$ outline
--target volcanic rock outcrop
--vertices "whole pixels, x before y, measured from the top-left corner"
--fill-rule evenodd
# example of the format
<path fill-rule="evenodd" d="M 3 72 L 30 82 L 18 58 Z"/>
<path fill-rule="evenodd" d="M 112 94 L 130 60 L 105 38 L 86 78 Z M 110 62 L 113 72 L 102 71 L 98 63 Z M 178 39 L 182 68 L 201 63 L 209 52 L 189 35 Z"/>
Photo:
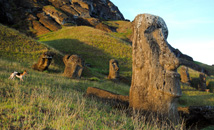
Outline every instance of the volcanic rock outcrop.
<path fill-rule="evenodd" d="M 124 18 L 117 7 L 109 0 L 9 0 L 11 1 L 5 0 L 0 0 L 0 18 L 1 16 L 0 23 L 9 25 L 13 25 L 17 30 L 23 31 L 27 33 L 33 33 L 38 35 L 46 33 L 50 31 L 54 31 L 62 27 L 60 25 L 83 25 L 92 26 L 96 28 L 102 29 L 104 25 L 100 20 L 124 20 Z M 91 18 L 96 19 L 94 20 L 98 22 L 91 22 Z M 39 28 L 43 29 L 41 32 Z M 106 27 L 104 30 L 108 30 Z"/>
<path fill-rule="evenodd" d="M 108 79 L 116 81 L 119 80 L 119 76 L 120 78 L 119 73 L 119 64 L 117 60 L 113 59 L 112 58 L 109 62 L 109 72 Z"/>
<path fill-rule="evenodd" d="M 65 63 L 64 76 L 69 77 L 69 78 L 80 79 L 83 71 L 84 65 L 84 60 L 82 59 L 77 55 L 65 55 L 63 59 L 64 65 Z"/>
<path fill-rule="evenodd" d="M 44 52 L 40 57 L 37 63 L 32 66 L 33 69 L 35 70 L 42 71 L 47 70 L 49 66 L 51 63 L 52 59 L 54 55 L 54 53 L 52 52 Z"/>
<path fill-rule="evenodd" d="M 133 62 L 132 67 L 132 81 L 130 90 L 129 95 L 129 106 L 135 109 L 139 110 L 143 110 L 155 112 L 165 115 L 171 119 L 175 119 L 178 117 L 177 106 L 177 99 L 182 95 L 181 90 L 179 82 L 180 78 L 179 74 L 174 71 L 179 65 L 179 61 L 176 57 L 171 51 L 169 47 L 167 42 L 168 30 L 164 20 L 160 17 L 148 14 L 143 14 L 136 16 L 136 17 L 133 23 L 133 34 L 132 57 Z"/>

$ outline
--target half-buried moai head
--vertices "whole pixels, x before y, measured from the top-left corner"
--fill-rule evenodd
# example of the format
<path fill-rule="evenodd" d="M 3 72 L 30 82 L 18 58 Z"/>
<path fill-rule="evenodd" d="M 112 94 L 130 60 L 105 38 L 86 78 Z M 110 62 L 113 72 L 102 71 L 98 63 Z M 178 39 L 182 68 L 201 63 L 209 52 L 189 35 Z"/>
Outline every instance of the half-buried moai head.
<path fill-rule="evenodd" d="M 200 80 L 199 84 L 198 89 L 199 87 L 199 90 L 205 91 L 206 89 L 206 75 L 204 73 L 200 73 L 199 78 L 199 82 Z"/>
<path fill-rule="evenodd" d="M 77 55 L 65 55 L 63 59 L 64 65 L 65 63 L 64 76 L 71 78 L 73 78 L 77 79 L 81 78 L 82 73 L 84 66 L 84 60 L 82 59 Z"/>
<path fill-rule="evenodd" d="M 109 72 L 108 79 L 114 80 L 116 80 L 114 81 L 119 80 L 119 64 L 117 60 L 113 59 L 112 58 L 109 62 Z"/>
<path fill-rule="evenodd" d="M 188 83 L 189 85 L 190 79 L 188 69 L 188 67 L 182 66 L 181 65 L 180 70 L 181 82 L 184 83 Z"/>
<path fill-rule="evenodd" d="M 52 52 L 44 52 L 40 57 L 37 63 L 32 66 L 33 69 L 35 70 L 42 71 L 47 70 L 49 66 L 51 63 L 52 59 L 54 55 L 54 53 Z"/>
<path fill-rule="evenodd" d="M 172 119 L 172 116 L 178 117 L 177 106 L 177 100 L 181 95 L 181 91 L 179 82 L 180 80 L 180 75 L 175 71 L 179 65 L 179 61 L 176 57 L 171 51 L 166 40 L 168 35 L 168 30 L 166 25 L 163 19 L 157 16 L 152 15 L 148 14 L 141 14 L 135 17 L 133 24 L 133 34 L 132 57 L 133 62 L 132 67 L 132 82 L 129 97 L 130 107 L 137 109 L 155 112 L 158 112 L 159 114 L 168 115 L 168 117 Z"/>

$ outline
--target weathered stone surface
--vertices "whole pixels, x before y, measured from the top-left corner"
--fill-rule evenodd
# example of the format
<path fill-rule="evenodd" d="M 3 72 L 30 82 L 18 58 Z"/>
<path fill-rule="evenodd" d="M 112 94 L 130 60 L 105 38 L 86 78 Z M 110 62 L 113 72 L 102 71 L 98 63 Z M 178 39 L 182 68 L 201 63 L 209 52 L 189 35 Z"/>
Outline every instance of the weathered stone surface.
<path fill-rule="evenodd" d="M 65 63 L 64 76 L 66 76 L 70 78 L 74 78 L 78 79 L 81 78 L 82 73 L 84 66 L 84 60 L 82 59 L 77 55 L 65 55 L 63 59 L 64 65 Z"/>
<path fill-rule="evenodd" d="M 112 58 L 109 62 L 109 72 L 108 79 L 114 80 L 116 80 L 114 81 L 119 80 L 119 76 L 120 78 L 119 73 L 119 64 L 117 60 L 113 59 Z"/>
<path fill-rule="evenodd" d="M 9 0 L 11 1 L 4 0 L 0 0 L 0 15 L 1 17 L 0 22 L 9 25 L 13 25 L 19 30 L 25 30 L 29 35 L 33 34 L 37 34 L 39 35 L 43 33 L 37 29 L 31 30 L 32 24 L 32 19 L 27 18 L 31 15 L 35 17 L 34 21 L 38 21 L 46 28 L 52 31 L 56 31 L 62 27 L 60 25 L 72 26 L 70 25 L 82 25 L 91 26 L 85 18 L 96 18 L 102 20 L 124 20 L 124 18 L 117 7 L 109 0 Z M 107 31 L 110 31 L 102 24 L 97 24 L 93 27 Z M 36 15 L 41 14 L 43 15 Z"/>
<path fill-rule="evenodd" d="M 58 24 L 53 20 L 49 17 L 43 13 L 39 13 L 38 15 L 37 13 L 37 17 L 39 17 L 39 22 L 41 23 L 46 27 L 52 31 L 55 31 L 61 29 L 61 26 Z"/>
<path fill-rule="evenodd" d="M 46 14 L 47 15 L 48 15 L 54 19 L 58 24 L 63 25 L 66 23 L 70 22 L 69 19 L 69 17 L 65 14 L 62 12 L 58 10 L 54 7 L 50 5 L 46 6 L 45 7 L 44 5 L 43 10 Z"/>
<path fill-rule="evenodd" d="M 44 52 L 40 57 L 37 63 L 32 66 L 33 69 L 35 70 L 42 71 L 47 70 L 49 66 L 51 63 L 52 59 L 54 55 L 54 53 L 52 52 Z"/>
<path fill-rule="evenodd" d="M 184 66 L 181 66 L 179 70 L 180 70 L 179 73 L 181 77 L 181 82 L 185 83 L 189 83 L 190 82 L 189 71 L 188 73 L 188 68 Z"/>
<path fill-rule="evenodd" d="M 108 99 L 117 100 L 121 101 L 126 102 L 128 103 L 129 101 L 129 97 L 127 96 L 119 95 L 108 91 L 97 88 L 92 87 L 88 87 L 87 89 L 86 96 L 87 96 L 91 95 L 96 96 L 103 99 Z"/>
<path fill-rule="evenodd" d="M 132 73 L 132 82 L 129 95 L 129 106 L 135 109 L 141 109 L 160 113 L 166 115 L 171 119 L 176 119 L 173 117 L 178 117 L 177 106 L 177 100 L 181 95 L 181 91 L 179 82 L 180 78 L 179 74 L 174 71 L 179 65 L 179 61 L 169 48 L 167 42 L 168 30 L 166 25 L 163 19 L 157 16 L 152 15 L 148 14 L 141 14 L 136 17 L 133 23 L 133 34 L 132 57 L 133 61 L 132 68 L 133 72 Z"/>
<path fill-rule="evenodd" d="M 36 31 L 36 35 L 40 35 L 45 34 L 49 32 L 50 32 L 47 28 L 43 26 L 40 22 L 33 20 L 32 22 L 33 30 L 34 28 L 37 32 Z"/>
<path fill-rule="evenodd" d="M 199 87 L 198 85 L 199 90 L 205 91 L 206 87 L 206 77 L 204 73 L 200 73 L 199 78 L 200 82 L 199 83 Z"/>

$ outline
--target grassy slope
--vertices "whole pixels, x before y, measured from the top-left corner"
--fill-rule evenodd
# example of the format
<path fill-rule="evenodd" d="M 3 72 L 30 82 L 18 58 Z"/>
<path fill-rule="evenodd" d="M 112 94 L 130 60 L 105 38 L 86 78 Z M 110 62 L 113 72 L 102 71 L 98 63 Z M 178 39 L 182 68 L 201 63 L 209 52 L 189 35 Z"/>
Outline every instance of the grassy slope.
<path fill-rule="evenodd" d="M 46 46 L 41 44 L 30 38 L 24 35 L 13 29 L 7 27 L 0 24 L 0 56 L 3 58 L 10 60 L 25 61 L 36 60 L 41 53 L 48 50 Z"/>
<path fill-rule="evenodd" d="M 156 122 L 145 122 L 144 117 L 138 119 L 139 115 L 136 114 L 135 117 L 131 117 L 123 110 L 114 109 L 106 103 L 103 103 L 96 99 L 82 97 L 88 87 L 96 87 L 108 90 L 119 94 L 128 95 L 129 86 L 122 84 L 117 84 L 104 80 L 93 82 L 85 80 L 72 80 L 62 76 L 61 73 L 37 72 L 31 69 L 28 62 L 31 61 L 32 56 L 29 58 L 24 59 L 21 57 L 16 55 L 8 56 L 6 55 L 0 59 L 0 129 L 53 129 L 107 129 L 152 129 L 150 128 L 158 129 Z M 26 76 L 23 83 L 18 80 L 9 80 L 8 77 L 11 71 L 16 70 L 23 70 L 26 69 L 29 73 L 27 77 Z M 28 38 L 16 32 L 24 42 L 30 38 Z M 17 52 L 24 56 L 28 54 L 27 52 L 22 50 Z M 31 50 L 30 53 L 37 55 L 37 51 Z M 6 51 L 2 50 L 2 55 L 8 51 L 10 52 L 10 49 Z M 25 46 L 16 48 L 25 50 Z M 7 29 L 8 33 L 15 31 L 13 30 Z M 6 43 L 9 37 L 4 37 Z M 40 43 L 31 40 L 39 46 Z M 52 49 L 40 44 L 46 49 Z M 23 63 L 27 63 L 29 65 L 23 66 Z M 9 42 L 7 46 L 13 46 Z M 13 41 L 18 41 L 14 37 Z M 44 50 L 42 46 L 40 50 Z M 27 41 L 26 46 L 28 46 Z"/>
<path fill-rule="evenodd" d="M 161 127 L 154 125 L 149 125 L 153 122 L 146 122 L 143 117 L 140 122 L 137 118 L 128 116 L 125 111 L 114 109 L 107 104 L 101 102 L 96 99 L 86 98 L 82 96 L 88 87 L 97 87 L 111 91 L 123 95 L 128 95 L 129 87 L 128 85 L 120 84 L 115 84 L 104 79 L 93 82 L 86 80 L 71 80 L 62 76 L 61 73 L 39 72 L 30 69 L 30 66 L 23 66 L 23 62 L 29 65 L 35 54 L 35 57 L 40 54 L 38 50 L 49 49 L 51 48 L 39 43 L 13 30 L 6 28 L 7 37 L 1 36 L 3 43 L 7 44 L 10 49 L 1 49 L 1 54 L 0 63 L 0 128 L 16 128 L 27 129 L 31 128 L 38 129 L 49 128 L 64 129 L 76 129 L 74 128 L 84 129 L 138 129 L 142 128 L 147 129 L 161 129 Z M 125 63 L 130 60 L 129 46 L 117 39 L 113 38 L 105 33 L 104 32 L 87 27 L 70 27 L 40 37 L 40 40 L 64 53 L 79 54 L 89 63 L 91 63 L 94 68 L 98 68 L 98 72 L 107 73 L 108 69 L 108 60 L 111 58 L 115 58 L 119 59 L 124 72 L 130 74 L 131 62 Z M 180 101 L 180 106 L 197 105 L 204 103 L 201 105 L 212 105 L 213 99 L 213 94 L 195 91 L 195 93 L 189 93 L 186 91 Z M 7 79 L 11 71 L 16 70 L 23 70 L 26 69 L 30 73 L 22 83 L 17 80 L 12 81 Z M 21 51 L 17 51 L 18 57 L 15 53 L 8 56 L 4 54 L 11 52 L 12 47 L 9 38 L 14 38 L 13 41 L 24 41 L 25 46 L 20 45 L 13 48 L 21 49 Z M 31 50 L 30 52 L 24 51 L 27 46 L 32 43 L 36 43 L 35 44 L 42 47 L 37 50 Z M 30 58 L 23 59 L 20 55 L 27 55 L 31 52 Z M 208 97 L 209 102 L 204 102 L 202 97 Z M 53 64 L 50 66 L 54 69 L 64 69 L 53 67 L 57 64 Z M 10 37 L 10 34 L 16 33 L 16 37 Z M 122 47 L 127 52 L 120 51 Z M 178 126 L 174 129 L 179 129 L 183 126 Z M 102 58 L 99 58 L 98 54 L 101 54 Z M 112 51 L 107 48 L 112 47 Z M 200 97 L 196 95 L 200 92 Z M 181 88 L 186 89 L 184 85 Z M 90 56 L 94 56 L 90 60 Z M 26 41 L 31 40 L 31 42 L 26 42 Z"/>
<path fill-rule="evenodd" d="M 49 47 L 46 45 L 42 44 L 31 38 L 30 38 L 16 30 L 9 28 L 1 24 L 0 25 L 0 56 L 2 59 L 6 59 L 10 61 L 16 61 L 22 63 L 22 65 L 26 66 L 28 67 L 33 65 L 33 63 L 37 62 L 38 59 L 40 55 L 44 52 L 48 51 L 52 51 L 56 53 L 55 57 L 52 63 L 52 67 L 55 69 L 59 69 L 63 64 L 60 62 L 62 58 L 62 56 L 59 52 L 54 49 Z"/>
<path fill-rule="evenodd" d="M 131 26 L 132 26 L 131 22 L 125 21 L 104 21 L 103 23 L 110 27 L 115 28 L 117 32 L 114 32 L 110 33 L 111 35 L 121 39 L 129 43 L 130 44 L 131 44 L 131 40 L 130 40 L 132 36 L 132 31 Z"/>
<path fill-rule="evenodd" d="M 213 105 L 214 107 L 214 93 L 209 93 L 201 91 L 199 91 L 195 88 L 194 88 L 187 84 L 181 83 L 182 92 L 183 94 L 181 98 L 179 100 L 180 106 L 192 106 L 209 105 Z M 190 80 L 195 79 L 199 79 L 200 72 L 194 70 L 190 68 L 188 68 L 189 76 L 190 76 Z M 206 82 L 209 89 L 213 92 L 214 88 L 214 85 L 211 85 L 212 82 L 214 82 L 214 77 L 212 76 L 207 76 L 206 79 L 207 79 Z M 178 68 L 178 73 L 180 70 L 180 68 Z"/>
<path fill-rule="evenodd" d="M 65 27 L 62 29 L 56 32 L 50 33 L 39 37 L 40 41 L 64 53 L 65 54 L 76 54 L 81 56 L 85 61 L 85 63 L 89 63 L 93 66 L 91 70 L 97 72 L 107 75 L 108 73 L 109 60 L 113 58 L 118 60 L 119 62 L 121 73 L 122 75 L 131 77 L 131 46 L 119 39 L 111 36 L 105 32 L 90 27 L 82 26 L 79 26 L 75 27 Z"/>

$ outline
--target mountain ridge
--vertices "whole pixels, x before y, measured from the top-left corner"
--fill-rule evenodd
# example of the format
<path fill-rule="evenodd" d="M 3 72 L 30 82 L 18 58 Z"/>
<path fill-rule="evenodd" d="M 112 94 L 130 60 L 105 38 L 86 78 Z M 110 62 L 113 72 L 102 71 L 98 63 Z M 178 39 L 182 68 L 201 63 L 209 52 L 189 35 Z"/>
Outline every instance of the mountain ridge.
<path fill-rule="evenodd" d="M 116 6 L 109 0 L 0 0 L 0 17 L 3 19 L 0 19 L 0 23 L 10 26 L 20 31 L 32 36 L 35 36 L 47 33 L 51 31 L 55 31 L 62 28 L 63 25 L 68 26 L 78 26 L 83 25 L 90 26 L 104 30 L 111 31 L 106 25 L 102 24 L 102 20 L 125 20 L 122 14 L 119 10 L 117 6 Z"/>

